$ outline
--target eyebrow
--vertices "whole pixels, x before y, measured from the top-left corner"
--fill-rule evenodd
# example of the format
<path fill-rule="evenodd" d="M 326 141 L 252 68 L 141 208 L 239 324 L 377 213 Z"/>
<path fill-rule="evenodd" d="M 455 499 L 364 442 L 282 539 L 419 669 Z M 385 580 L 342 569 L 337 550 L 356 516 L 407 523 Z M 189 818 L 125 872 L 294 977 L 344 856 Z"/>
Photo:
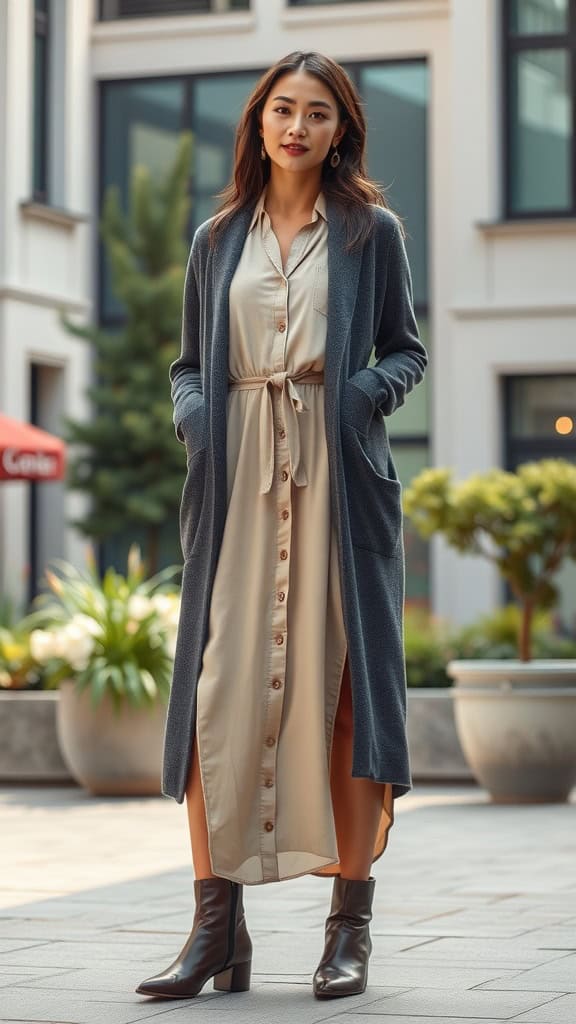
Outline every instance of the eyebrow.
<path fill-rule="evenodd" d="M 308 105 L 318 107 L 324 107 L 328 109 L 332 109 L 332 106 L 328 102 L 320 100 L 310 101 Z M 273 102 L 279 100 L 292 104 L 296 102 L 294 99 L 284 96 L 277 96 L 273 98 Z"/>

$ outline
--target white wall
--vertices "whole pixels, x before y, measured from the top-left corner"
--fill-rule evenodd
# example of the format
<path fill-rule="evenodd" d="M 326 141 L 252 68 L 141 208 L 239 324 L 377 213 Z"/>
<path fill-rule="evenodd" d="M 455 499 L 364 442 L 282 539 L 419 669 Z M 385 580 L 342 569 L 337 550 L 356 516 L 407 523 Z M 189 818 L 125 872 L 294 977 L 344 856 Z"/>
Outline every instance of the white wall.
<path fill-rule="evenodd" d="M 576 262 L 576 220 L 485 225 L 501 220 L 501 98 L 500 3 L 496 0 L 453 0 L 451 25 L 453 64 L 450 159 L 453 187 L 449 224 L 450 242 L 446 253 L 450 286 L 446 308 L 446 335 L 435 335 L 434 362 L 434 462 L 453 467 L 458 479 L 503 463 L 503 431 L 500 387 L 502 375 L 527 373 L 576 372 L 576 293 L 573 285 Z M 493 569 L 478 559 L 458 557 L 435 545 L 434 604 L 437 612 L 462 622 L 490 609 L 499 598 L 501 588 Z"/>
<path fill-rule="evenodd" d="M 55 391 L 49 414 L 54 429 L 57 403 L 61 395 L 61 413 L 83 418 L 88 412 L 83 392 L 90 379 L 90 352 L 85 343 L 72 337 L 59 325 L 59 307 L 84 321 L 91 313 L 92 273 L 92 226 L 87 222 L 45 209 L 25 208 L 20 204 L 31 199 L 33 184 L 32 151 L 33 100 L 33 0 L 5 0 L 0 6 L 6 61 L 4 69 L 5 83 L 0 117 L 0 222 L 6 228 L 0 235 L 0 409 L 8 415 L 27 421 L 30 416 L 30 366 L 32 362 L 62 368 L 63 386 Z M 93 206 L 92 107 L 92 85 L 89 72 L 89 43 L 91 23 L 91 3 L 56 0 L 55 47 L 61 66 L 53 74 L 56 90 L 52 115 L 53 147 L 50 165 L 53 178 L 52 205 L 81 214 L 90 214 Z M 28 564 L 28 484 L 8 483 L 0 487 L 0 589 L 19 602 L 25 601 Z M 85 540 L 65 524 L 67 519 L 82 513 L 83 498 L 69 494 L 64 503 L 65 516 L 42 523 L 41 548 L 82 563 Z M 49 512 L 48 500 L 42 505 Z"/>

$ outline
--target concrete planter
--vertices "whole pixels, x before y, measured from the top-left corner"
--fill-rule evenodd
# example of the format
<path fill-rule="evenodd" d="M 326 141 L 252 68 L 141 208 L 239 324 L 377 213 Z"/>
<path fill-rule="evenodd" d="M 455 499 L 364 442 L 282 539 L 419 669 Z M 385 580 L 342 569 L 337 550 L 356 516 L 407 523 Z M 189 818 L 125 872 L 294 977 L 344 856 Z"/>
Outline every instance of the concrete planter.
<path fill-rule="evenodd" d="M 500 803 L 542 803 L 566 801 L 576 782 L 576 660 L 557 660 L 511 661 L 452 661 L 447 668 L 449 675 L 457 681 L 453 689 L 456 727 L 462 748 L 476 778 L 491 794 L 493 801 Z"/>
<path fill-rule="evenodd" d="M 161 769 L 166 706 L 159 701 L 152 708 L 138 709 L 124 702 L 119 713 L 115 712 L 112 702 L 108 695 L 93 709 L 89 691 L 78 691 L 73 681 L 67 679 L 61 683 L 57 717 L 57 735 L 62 755 L 73 777 L 90 792 L 96 795 L 161 795 Z"/>
<path fill-rule="evenodd" d="M 62 782 L 71 781 L 69 771 L 62 757 L 57 737 L 56 720 L 59 698 L 59 691 L 19 690 L 1 690 L 0 695 L 0 782 Z"/>
<path fill-rule="evenodd" d="M 454 716 L 454 706 L 451 687 L 426 688 L 422 687 L 408 687 L 407 720 L 407 732 L 412 776 L 414 780 L 436 780 L 471 781 L 474 777 L 462 751 L 456 728 Z"/>
<path fill-rule="evenodd" d="M 59 690 L 45 691 L 0 691 L 0 781 L 47 782 L 75 782 L 75 777 L 62 756 L 57 729 L 57 715 L 60 698 Z M 437 779 L 471 781 L 473 775 L 462 752 L 456 729 L 451 687 L 438 688 L 408 688 L 408 704 L 407 723 L 412 773 L 415 780 Z M 160 716 L 163 730 L 163 715 Z M 122 733 L 122 744 L 126 739 Z"/>

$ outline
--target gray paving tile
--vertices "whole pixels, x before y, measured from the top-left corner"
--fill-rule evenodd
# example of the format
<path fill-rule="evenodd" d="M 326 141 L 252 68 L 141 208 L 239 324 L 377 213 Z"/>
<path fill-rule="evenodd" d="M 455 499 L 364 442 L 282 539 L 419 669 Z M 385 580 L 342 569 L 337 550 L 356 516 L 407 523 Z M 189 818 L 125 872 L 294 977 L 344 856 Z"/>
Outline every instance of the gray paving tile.
<path fill-rule="evenodd" d="M 432 988 L 424 989 L 417 989 L 373 1003 L 362 1012 L 369 1014 L 381 1014 L 385 1016 L 394 1013 L 401 1014 L 424 1015 L 432 1019 L 438 1016 L 471 1016 L 501 1019 L 509 1019 L 521 1013 L 541 1006 L 553 998 L 553 994 L 546 992 L 490 992 L 482 990 L 460 991 L 447 987 L 441 991 Z"/>
<path fill-rule="evenodd" d="M 576 993 L 576 954 L 567 954 L 550 963 L 524 971 L 515 977 L 501 979 L 501 982 L 485 982 L 481 987 L 485 989 L 499 988 L 509 990 L 515 990 L 522 989 L 528 991 L 533 990 L 562 992 L 567 993 Z"/>
<path fill-rule="evenodd" d="M 373 867 L 377 880 L 372 927 L 373 947 L 367 992 L 350 1000 L 314 1000 L 311 977 L 322 951 L 324 922 L 330 903 L 332 880 L 307 876 L 278 884 L 244 887 L 244 902 L 255 947 L 251 993 L 216 993 L 209 982 L 196 1000 L 151 1000 L 134 993 L 135 984 L 169 964 L 188 936 L 193 917 L 193 880 L 185 811 L 167 799 L 93 799 L 74 787 L 0 788 L 0 1024 L 7 1020 L 85 1024 L 129 1024 L 140 1020 L 189 1021 L 199 1014 L 216 1024 L 229 1019 L 234 1024 L 315 1024 L 321 1020 L 395 1024 L 498 1024 L 511 1018 L 537 1024 L 575 1019 L 570 972 L 576 949 L 576 880 L 573 869 L 575 791 L 572 806 L 502 808 L 490 804 L 484 791 L 474 786 L 418 786 L 397 804 L 396 821 L 385 857 Z"/>
<path fill-rule="evenodd" d="M 537 1010 L 522 1014 L 515 1018 L 515 1023 L 524 1024 L 573 1024 L 576 1019 L 576 995 L 572 994 L 568 994 L 557 998 Z"/>

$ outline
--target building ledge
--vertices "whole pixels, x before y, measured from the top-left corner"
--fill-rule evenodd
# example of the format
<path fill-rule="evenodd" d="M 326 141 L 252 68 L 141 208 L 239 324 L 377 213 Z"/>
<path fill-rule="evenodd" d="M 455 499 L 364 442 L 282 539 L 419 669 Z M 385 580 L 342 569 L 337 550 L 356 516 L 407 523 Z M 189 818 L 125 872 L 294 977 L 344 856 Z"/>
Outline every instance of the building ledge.
<path fill-rule="evenodd" d="M 35 200 L 24 200 L 19 203 L 22 215 L 29 219 L 54 224 L 68 230 L 72 230 L 80 223 L 89 221 L 91 219 L 89 215 L 79 213 L 42 203 Z"/>
<path fill-rule="evenodd" d="M 545 218 L 527 218 L 476 222 L 476 228 L 486 236 L 502 237 L 507 236 L 523 236 L 529 234 L 567 234 L 576 233 L 576 217 Z"/>
<path fill-rule="evenodd" d="M 487 304 L 483 306 L 463 305 L 451 306 L 448 310 L 455 319 L 466 320 L 545 318 L 545 319 L 572 317 L 576 317 L 576 303 L 568 297 L 564 302 L 534 304 Z"/>
<path fill-rule="evenodd" d="M 62 295 L 57 295 L 40 291 L 29 287 L 7 284 L 0 284 L 0 304 L 6 301 L 13 301 L 27 305 L 55 309 L 63 309 L 70 313 L 77 313 L 85 315 L 91 313 L 93 309 L 93 304 L 91 300 L 85 300 Z"/>
<path fill-rule="evenodd" d="M 190 14 L 179 16 L 119 19 L 94 23 L 92 29 L 92 41 L 97 44 L 104 43 L 132 42 L 145 39 L 166 40 L 173 38 L 193 38 L 198 35 L 222 33 L 234 34 L 238 32 L 253 30 L 256 26 L 256 19 L 253 11 L 245 12 L 226 12 L 207 14 Z"/>
<path fill-rule="evenodd" d="M 449 0 L 366 0 L 366 2 L 355 2 L 314 7 L 285 7 L 280 17 L 280 23 L 285 27 L 308 26 L 315 24 L 340 24 L 348 22 L 356 23 L 370 21 L 397 21 L 446 17 L 450 16 L 450 7 Z"/>

